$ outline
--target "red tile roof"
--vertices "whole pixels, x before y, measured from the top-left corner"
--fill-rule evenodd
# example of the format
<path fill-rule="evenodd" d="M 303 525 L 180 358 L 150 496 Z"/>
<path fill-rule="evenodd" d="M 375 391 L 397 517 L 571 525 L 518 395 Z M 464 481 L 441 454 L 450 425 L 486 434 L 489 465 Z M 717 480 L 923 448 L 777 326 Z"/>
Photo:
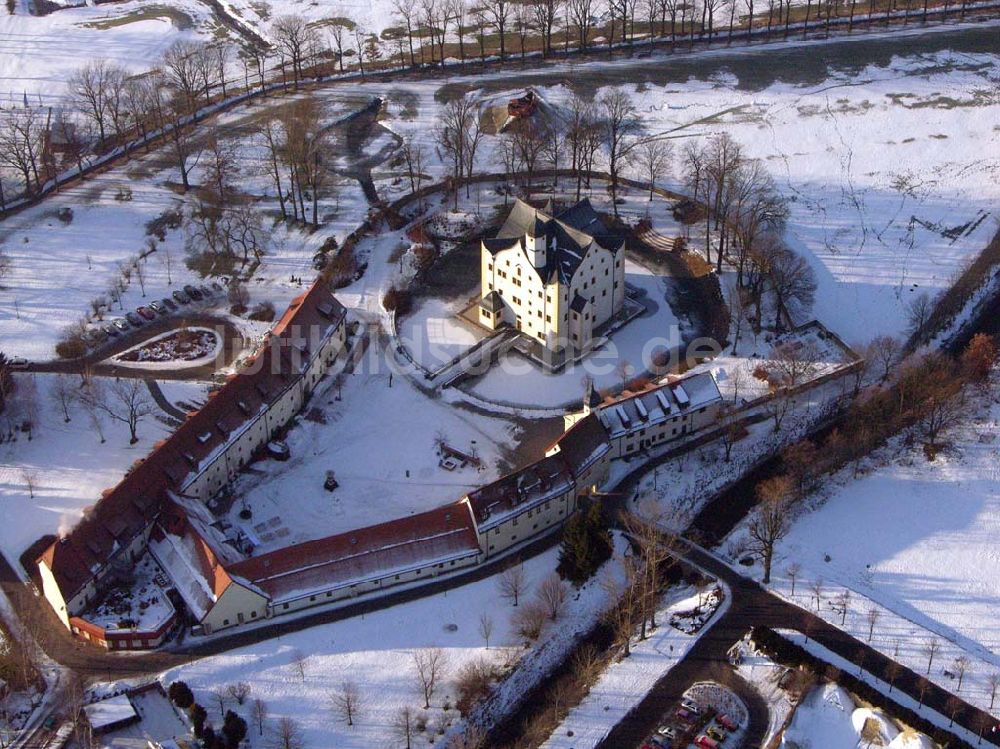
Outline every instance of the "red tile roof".
<path fill-rule="evenodd" d="M 428 511 L 341 534 L 299 544 L 232 564 L 228 569 L 233 578 L 244 578 L 264 591 L 274 600 L 286 599 L 384 576 L 398 570 L 425 566 L 478 553 L 479 547 L 474 523 L 468 505 L 456 503 Z"/>
<path fill-rule="evenodd" d="M 314 347 L 330 327 L 340 323 L 347 312 L 322 282 L 318 282 L 294 300 L 269 337 L 264 350 L 239 373 L 230 377 L 223 387 L 212 395 L 202 409 L 190 415 L 167 440 L 158 443 L 145 459 L 137 463 L 119 484 L 107 493 L 67 536 L 51 545 L 39 558 L 52 572 L 65 599 L 71 599 L 110 558 L 118 548 L 144 530 L 158 515 L 171 490 L 179 494 L 188 475 L 202 467 L 202 463 L 228 441 L 230 434 L 293 383 L 302 365 L 297 354 L 289 354 L 297 341 L 306 340 Z"/>

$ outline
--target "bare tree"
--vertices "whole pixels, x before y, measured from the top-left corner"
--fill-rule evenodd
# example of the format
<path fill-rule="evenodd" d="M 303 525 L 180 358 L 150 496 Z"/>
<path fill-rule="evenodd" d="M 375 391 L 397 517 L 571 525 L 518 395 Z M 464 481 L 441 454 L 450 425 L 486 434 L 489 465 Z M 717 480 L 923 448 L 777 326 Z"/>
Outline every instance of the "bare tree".
<path fill-rule="evenodd" d="M 873 605 L 866 610 L 866 617 L 869 627 L 868 642 L 872 641 L 874 629 L 881 615 L 880 609 L 877 606 Z"/>
<path fill-rule="evenodd" d="M 299 677 L 300 681 L 305 681 L 307 670 L 308 670 L 309 660 L 308 656 L 300 651 L 296 651 L 293 655 L 290 664 L 293 670 Z"/>
<path fill-rule="evenodd" d="M 908 325 L 908 330 L 912 337 L 921 334 L 933 311 L 933 303 L 927 292 L 921 292 L 907 303 L 906 310 Z"/>
<path fill-rule="evenodd" d="M 811 307 L 814 301 L 817 284 L 815 274 L 808 262 L 799 254 L 785 248 L 785 251 L 778 254 L 776 261 L 771 264 L 768 278 L 775 301 L 775 330 L 779 331 L 783 330 L 783 318 L 789 315 L 789 307 L 793 304 L 801 308 L 807 309 Z"/>
<path fill-rule="evenodd" d="M 295 721 L 291 717 L 282 716 L 272 730 L 268 745 L 270 749 L 304 749 L 305 744 L 301 730 Z"/>
<path fill-rule="evenodd" d="M 658 139 L 648 139 L 639 143 L 636 147 L 636 161 L 638 170 L 649 183 L 649 200 L 653 201 L 655 181 L 669 178 L 673 153 L 673 147 L 670 142 Z"/>
<path fill-rule="evenodd" d="M 536 596 L 544 608 L 550 620 L 555 622 L 562 610 L 568 593 L 567 584 L 554 573 L 549 576 L 539 585 Z"/>
<path fill-rule="evenodd" d="M 68 375 L 58 374 L 52 389 L 53 396 L 58 404 L 63 414 L 65 424 L 71 422 L 70 408 L 76 399 L 77 393 Z"/>
<path fill-rule="evenodd" d="M 256 697 L 253 701 L 251 709 L 252 720 L 257 724 L 259 736 L 263 736 L 264 729 L 264 725 L 268 716 L 268 710 L 266 702 L 261 697 Z"/>
<path fill-rule="evenodd" d="M 319 44 L 319 39 L 315 28 L 304 17 L 294 14 L 277 17 L 270 26 L 275 45 L 280 55 L 291 63 L 292 67 L 294 86 L 298 87 L 303 75 L 303 68 L 306 60 L 317 51 Z"/>
<path fill-rule="evenodd" d="M 601 111 L 601 124 L 604 144 L 607 151 L 611 191 L 614 215 L 618 218 L 618 183 L 623 162 L 635 145 L 635 138 L 641 127 L 632 99 L 627 93 L 619 89 L 613 89 L 602 95 L 598 100 L 598 105 Z"/>
<path fill-rule="evenodd" d="M 972 667 L 972 662 L 969 657 L 963 654 L 954 659 L 953 667 L 958 680 L 956 692 L 960 692 L 961 690 L 964 678 L 967 672 L 971 671 Z"/>
<path fill-rule="evenodd" d="M 228 695 L 234 699 L 238 705 L 242 706 L 253 690 L 250 683 L 242 681 L 229 685 L 227 688 Z"/>
<path fill-rule="evenodd" d="M 846 617 L 850 609 L 851 594 L 849 590 L 843 589 L 835 599 L 833 605 L 833 610 L 841 615 L 841 625 L 845 625 Z"/>
<path fill-rule="evenodd" d="M 418 682 L 424 698 L 424 708 L 428 709 L 430 705 L 430 700 L 439 682 L 444 679 L 448 665 L 447 656 L 441 648 L 433 648 L 414 651 L 412 655 Z"/>
<path fill-rule="evenodd" d="M 744 435 L 744 427 L 742 423 L 740 411 L 731 404 L 725 403 L 718 409 L 716 416 L 716 427 L 719 433 L 719 441 L 723 448 L 725 462 L 730 462 L 732 451 L 736 443 Z"/>
<path fill-rule="evenodd" d="M 925 675 L 929 675 L 931 670 L 934 658 L 940 649 L 940 642 L 934 637 L 930 637 L 924 644 L 922 648 L 923 654 L 927 656 L 928 662 Z"/>
<path fill-rule="evenodd" d="M 138 441 L 137 428 L 143 418 L 155 412 L 155 407 L 149 396 L 144 382 L 137 378 L 117 379 L 106 387 L 100 385 L 95 380 L 90 387 L 82 391 L 81 400 L 91 408 L 104 414 L 114 420 L 126 424 L 130 433 L 130 444 L 134 444 Z"/>
<path fill-rule="evenodd" d="M 453 180 L 454 200 L 454 209 L 458 208 L 458 184 L 464 174 L 471 176 L 477 148 L 482 136 L 479 123 L 478 103 L 470 97 L 462 97 L 451 100 L 442 110 L 440 122 L 435 132 L 440 158 L 449 163 Z"/>
<path fill-rule="evenodd" d="M 40 190 L 45 177 L 42 159 L 46 137 L 46 123 L 38 109 L 30 108 L 6 111 L 0 130 L 0 166 L 7 165 L 22 176 L 25 194 L 32 194 Z"/>
<path fill-rule="evenodd" d="M 514 563 L 504 569 L 497 579 L 497 584 L 499 593 L 502 598 L 510 602 L 512 606 L 517 606 L 520 598 L 526 587 L 526 577 L 522 566 L 518 563 Z"/>
<path fill-rule="evenodd" d="M 118 109 L 124 83 L 128 73 L 120 66 L 103 59 L 89 61 L 72 75 L 68 82 L 68 89 L 82 112 L 92 121 L 98 132 L 100 149 L 105 147 L 108 127 L 112 125 L 112 109 Z"/>
<path fill-rule="evenodd" d="M 902 672 L 902 668 L 896 661 L 889 661 L 885 669 L 888 679 L 890 685 L 889 694 L 891 694 L 894 686 L 894 684 Z"/>
<path fill-rule="evenodd" d="M 769 358 L 778 374 L 781 386 L 794 387 L 812 378 L 819 366 L 820 355 L 816 347 L 808 344 L 781 343 L 773 347 L 772 352 Z"/>
<path fill-rule="evenodd" d="M 990 689 L 990 701 L 989 710 L 993 711 L 997 691 L 1000 686 L 1000 672 L 992 672 L 987 678 L 987 683 Z"/>
<path fill-rule="evenodd" d="M 220 716 L 224 716 L 229 696 L 227 689 L 221 686 L 213 689 L 212 691 L 212 695 L 218 707 Z"/>
<path fill-rule="evenodd" d="M 511 13 L 513 9 L 511 0 L 485 0 L 482 6 L 485 13 L 490 23 L 498 34 L 500 47 L 499 51 L 501 64 L 505 57 L 505 36 Z"/>
<path fill-rule="evenodd" d="M 815 598 L 817 612 L 819 612 L 821 607 L 824 583 L 822 578 L 816 578 L 810 586 L 810 590 Z"/>
<path fill-rule="evenodd" d="M 492 618 L 488 613 L 484 612 L 480 614 L 478 627 L 480 636 L 483 638 L 487 651 L 489 648 L 489 643 L 494 627 L 494 623 Z"/>
<path fill-rule="evenodd" d="M 409 706 L 405 705 L 398 710 L 393 720 L 392 728 L 395 737 L 405 744 L 405 749 L 412 749 L 411 744 L 415 730 L 413 709 Z"/>
<path fill-rule="evenodd" d="M 576 28 L 578 37 L 578 49 L 582 51 L 587 49 L 594 16 L 594 0 L 567 0 L 568 6 L 568 13 L 570 24 Z"/>
<path fill-rule="evenodd" d="M 27 467 L 23 467 L 21 470 L 21 478 L 29 492 L 29 499 L 33 499 L 35 495 L 35 490 L 37 486 L 39 475 L 37 471 Z"/>
<path fill-rule="evenodd" d="M 789 508 L 792 491 L 791 480 L 786 476 L 777 476 L 763 481 L 758 485 L 756 490 L 760 503 L 748 525 L 751 542 L 751 548 L 762 560 L 764 567 L 763 584 L 769 584 L 771 568 L 775 546 L 790 531 L 789 516 Z"/>
<path fill-rule="evenodd" d="M 352 681 L 346 681 L 341 684 L 339 689 L 330 694 L 331 704 L 335 713 L 347 726 L 352 727 L 361 707 L 361 694 L 357 684 Z"/>
<path fill-rule="evenodd" d="M 801 573 L 801 565 L 797 562 L 789 565 L 786 569 L 786 574 L 791 582 L 791 596 L 794 597 L 795 593 L 796 581 Z"/>

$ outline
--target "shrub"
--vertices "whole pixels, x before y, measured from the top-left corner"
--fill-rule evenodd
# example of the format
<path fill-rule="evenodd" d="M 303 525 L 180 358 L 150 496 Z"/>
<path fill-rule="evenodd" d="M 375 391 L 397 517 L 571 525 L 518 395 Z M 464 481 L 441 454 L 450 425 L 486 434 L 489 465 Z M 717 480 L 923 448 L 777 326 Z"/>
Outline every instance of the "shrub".
<path fill-rule="evenodd" d="M 494 680 L 497 676 L 495 667 L 485 658 L 480 658 L 465 663 L 456 676 L 456 688 L 457 692 L 456 707 L 463 716 L 467 716 L 471 709 L 489 694 Z"/>
<path fill-rule="evenodd" d="M 248 316 L 251 320 L 267 322 L 273 321 L 275 317 L 275 308 L 273 303 L 269 301 L 259 303 L 253 307 Z"/>
<path fill-rule="evenodd" d="M 402 316 L 407 314 L 412 308 L 412 294 L 407 290 L 392 286 L 385 294 L 382 301 L 384 307 L 387 311 L 396 313 L 397 316 Z"/>
<path fill-rule="evenodd" d="M 81 331 L 74 326 L 64 332 L 64 336 L 56 345 L 55 351 L 59 357 L 65 359 L 79 358 L 86 353 L 86 345 L 83 340 Z"/>
<path fill-rule="evenodd" d="M 193 726 L 196 737 L 201 738 L 205 726 L 205 722 L 207 718 L 207 712 L 204 707 L 197 703 L 192 703 L 188 710 L 188 714 Z"/>
<path fill-rule="evenodd" d="M 545 607 L 538 601 L 533 600 L 520 606 L 513 616 L 512 621 L 516 632 L 527 640 L 536 640 L 541 634 L 548 617 Z"/>

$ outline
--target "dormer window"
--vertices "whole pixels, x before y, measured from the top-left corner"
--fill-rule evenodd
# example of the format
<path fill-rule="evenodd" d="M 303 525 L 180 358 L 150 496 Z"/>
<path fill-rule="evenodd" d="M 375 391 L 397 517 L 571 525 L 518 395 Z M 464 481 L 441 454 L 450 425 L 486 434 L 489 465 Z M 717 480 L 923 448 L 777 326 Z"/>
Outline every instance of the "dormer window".
<path fill-rule="evenodd" d="M 206 444 L 211 440 L 212 434 L 211 432 L 205 432 L 201 434 L 197 437 L 199 444 Z"/>

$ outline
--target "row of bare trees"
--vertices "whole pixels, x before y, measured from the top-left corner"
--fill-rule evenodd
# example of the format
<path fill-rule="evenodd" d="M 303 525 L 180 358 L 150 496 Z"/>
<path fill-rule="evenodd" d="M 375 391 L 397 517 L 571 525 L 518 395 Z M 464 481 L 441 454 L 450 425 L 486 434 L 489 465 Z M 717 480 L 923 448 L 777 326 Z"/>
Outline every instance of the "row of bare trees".
<path fill-rule="evenodd" d="M 985 333 L 974 336 L 958 361 L 936 351 L 924 352 L 909 356 L 890 374 L 888 368 L 878 370 L 879 379 L 860 392 L 840 424 L 819 444 L 807 439 L 786 448 L 782 454 L 783 472 L 760 482 L 756 489 L 759 502 L 748 523 L 749 549 L 763 563 L 764 583 L 769 582 L 776 545 L 790 532 L 791 520 L 801 500 L 814 491 L 822 475 L 852 464 L 855 475 L 860 474 L 863 459 L 890 437 L 905 429 L 911 429 L 922 440 L 928 460 L 934 458 L 947 432 L 968 417 L 970 388 L 980 387 L 987 382 L 997 357 L 997 346 Z M 900 347 L 884 337 L 874 340 L 867 352 L 866 367 L 880 366 L 877 361 L 898 358 Z"/>

